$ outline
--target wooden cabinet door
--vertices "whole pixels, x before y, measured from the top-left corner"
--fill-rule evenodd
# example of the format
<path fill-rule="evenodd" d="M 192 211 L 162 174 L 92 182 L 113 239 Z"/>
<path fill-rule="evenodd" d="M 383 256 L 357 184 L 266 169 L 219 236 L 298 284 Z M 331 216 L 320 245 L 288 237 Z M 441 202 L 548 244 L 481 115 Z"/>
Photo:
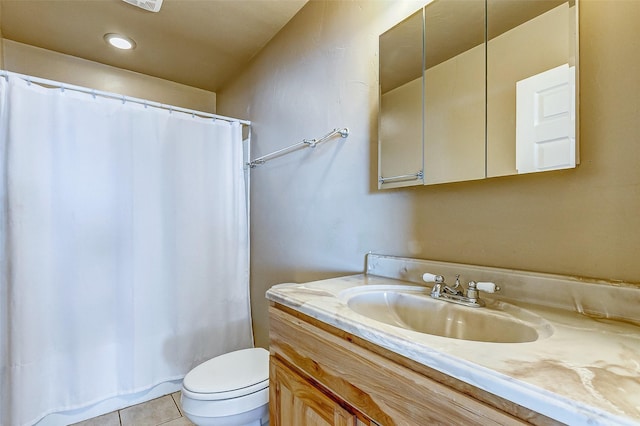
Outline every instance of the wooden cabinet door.
<path fill-rule="evenodd" d="M 298 374 L 273 357 L 271 357 L 270 368 L 270 425 L 275 426 L 356 426 L 356 417 Z"/>

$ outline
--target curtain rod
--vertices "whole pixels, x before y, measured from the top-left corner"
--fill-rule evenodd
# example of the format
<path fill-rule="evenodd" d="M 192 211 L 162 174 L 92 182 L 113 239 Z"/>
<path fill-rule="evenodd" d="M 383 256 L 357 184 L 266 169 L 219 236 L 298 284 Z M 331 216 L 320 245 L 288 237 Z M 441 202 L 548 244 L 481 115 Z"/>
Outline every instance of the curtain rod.
<path fill-rule="evenodd" d="M 349 134 L 349 128 L 336 128 L 325 135 L 318 139 L 304 139 L 300 142 L 254 159 L 246 163 L 250 168 L 254 168 L 265 163 L 267 161 L 272 158 L 287 154 L 292 151 L 301 147 L 306 147 L 315 148 L 316 145 L 338 134 L 343 138 L 346 138 Z"/>
<path fill-rule="evenodd" d="M 106 92 L 98 90 L 41 78 L 17 73 L 0 69 L 0 76 L 5 78 L 7 82 L 10 75 L 23 79 L 29 83 L 33 83 L 55 87 L 63 90 L 67 89 L 102 97 L 121 100 L 124 102 L 130 102 L 167 110 L 181 112 L 205 118 L 212 118 L 230 122 L 237 122 L 243 125 L 250 126 L 252 122 L 196 110 L 168 105 L 157 102 L 136 98 L 114 93 Z"/>

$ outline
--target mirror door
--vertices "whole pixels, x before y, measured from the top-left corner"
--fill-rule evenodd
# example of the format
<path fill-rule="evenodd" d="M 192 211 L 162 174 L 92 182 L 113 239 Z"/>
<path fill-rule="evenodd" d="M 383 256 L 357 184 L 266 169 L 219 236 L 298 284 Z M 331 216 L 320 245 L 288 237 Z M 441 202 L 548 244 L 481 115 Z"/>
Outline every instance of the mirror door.
<path fill-rule="evenodd" d="M 577 7 L 574 0 L 487 0 L 487 177 L 511 175 L 575 167 L 578 159 L 577 142 L 576 72 L 577 54 Z"/>
<path fill-rule="evenodd" d="M 425 184 L 432 184 L 482 179 L 485 175 L 485 2 L 477 0 L 436 0 L 425 7 L 425 42 L 424 101 L 425 105 L 424 126 L 424 146 Z"/>
<path fill-rule="evenodd" d="M 421 9 L 380 36 L 379 42 L 380 52 L 380 89 L 378 186 L 380 189 L 423 184 L 422 174 L 423 168 L 423 136 L 422 132 L 423 108 L 423 83 L 422 79 L 423 61 L 423 31 L 424 27 L 423 10 Z"/>

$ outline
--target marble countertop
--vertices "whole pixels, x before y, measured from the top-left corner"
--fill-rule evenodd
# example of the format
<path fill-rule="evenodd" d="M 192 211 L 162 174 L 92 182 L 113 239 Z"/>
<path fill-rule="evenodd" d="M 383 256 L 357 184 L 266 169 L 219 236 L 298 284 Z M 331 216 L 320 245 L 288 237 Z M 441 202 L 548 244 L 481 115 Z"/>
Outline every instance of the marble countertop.
<path fill-rule="evenodd" d="M 553 334 L 543 339 L 525 343 L 491 343 L 461 340 L 420 333 L 376 321 L 352 311 L 338 295 L 345 290 L 362 285 L 416 285 L 406 281 L 366 274 L 360 274 L 306 283 L 274 285 L 267 293 L 268 300 L 281 304 L 453 377 L 561 422 L 572 425 L 640 425 L 640 327 L 633 322 L 598 319 L 564 309 L 528 303 L 510 302 L 547 320 L 553 326 Z"/>

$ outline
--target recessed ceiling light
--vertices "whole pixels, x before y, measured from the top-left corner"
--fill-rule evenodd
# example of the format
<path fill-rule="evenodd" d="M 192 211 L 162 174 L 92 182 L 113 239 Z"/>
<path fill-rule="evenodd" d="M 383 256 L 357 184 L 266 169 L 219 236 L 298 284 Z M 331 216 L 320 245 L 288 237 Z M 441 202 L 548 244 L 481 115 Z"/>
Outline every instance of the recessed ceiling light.
<path fill-rule="evenodd" d="M 104 39 L 110 45 L 119 49 L 128 50 L 134 49 L 136 47 L 136 43 L 131 38 L 118 34 L 113 33 L 105 34 Z"/>

